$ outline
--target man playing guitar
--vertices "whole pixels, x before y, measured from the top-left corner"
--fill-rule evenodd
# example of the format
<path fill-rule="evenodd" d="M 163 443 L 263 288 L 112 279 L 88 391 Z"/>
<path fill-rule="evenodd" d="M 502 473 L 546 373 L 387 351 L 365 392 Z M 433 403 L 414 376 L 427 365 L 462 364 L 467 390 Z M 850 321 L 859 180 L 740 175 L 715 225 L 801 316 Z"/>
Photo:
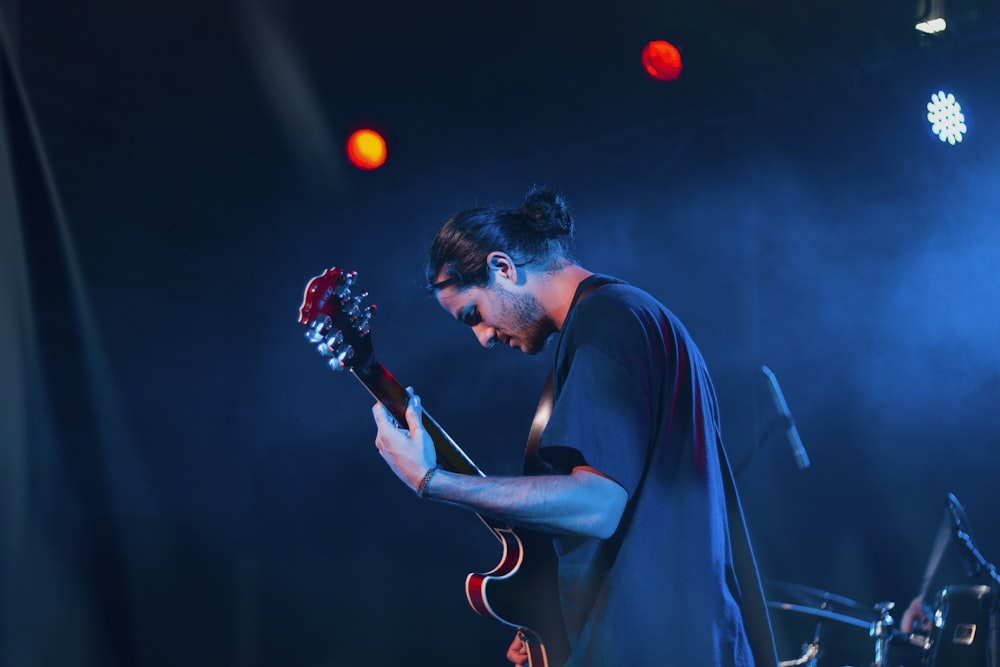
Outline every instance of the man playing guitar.
<path fill-rule="evenodd" d="M 380 401 L 374 407 L 377 447 L 392 471 L 421 497 L 460 506 L 506 524 L 548 534 L 558 559 L 557 583 L 569 652 L 566 666 L 718 665 L 772 667 L 776 662 L 769 622 L 721 438 L 715 392 L 703 358 L 681 322 L 651 295 L 624 282 L 586 270 L 570 257 L 574 221 L 563 198 L 549 189 L 534 189 L 518 208 L 479 207 L 458 212 L 444 224 L 431 245 L 427 266 L 428 288 L 448 314 L 468 326 L 485 348 L 500 343 L 532 356 L 553 343 L 551 415 L 536 448 L 529 451 L 524 476 L 490 477 L 458 473 L 443 465 L 427 429 L 419 397 L 411 392 L 405 408 L 405 424 Z M 506 654 L 515 665 L 531 662 L 530 647 L 518 634 Z"/>

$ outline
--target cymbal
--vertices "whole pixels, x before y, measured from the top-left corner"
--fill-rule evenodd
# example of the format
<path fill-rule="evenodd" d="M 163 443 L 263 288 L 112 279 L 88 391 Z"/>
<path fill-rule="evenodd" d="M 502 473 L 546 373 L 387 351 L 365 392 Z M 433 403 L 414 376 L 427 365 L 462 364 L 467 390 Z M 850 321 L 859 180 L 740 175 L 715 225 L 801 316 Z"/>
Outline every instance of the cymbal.
<path fill-rule="evenodd" d="M 872 623 L 854 617 L 829 611 L 822 609 L 776 601 L 768 601 L 767 606 L 773 608 L 797 612 L 829 619 L 841 622 L 861 628 L 870 629 Z"/>
<path fill-rule="evenodd" d="M 786 600 L 788 605 L 835 613 L 839 615 L 848 615 L 866 623 L 878 619 L 873 605 L 867 605 L 833 593 L 799 584 L 774 580 L 764 580 L 763 585 L 765 592 L 765 597 L 769 600 Z"/>

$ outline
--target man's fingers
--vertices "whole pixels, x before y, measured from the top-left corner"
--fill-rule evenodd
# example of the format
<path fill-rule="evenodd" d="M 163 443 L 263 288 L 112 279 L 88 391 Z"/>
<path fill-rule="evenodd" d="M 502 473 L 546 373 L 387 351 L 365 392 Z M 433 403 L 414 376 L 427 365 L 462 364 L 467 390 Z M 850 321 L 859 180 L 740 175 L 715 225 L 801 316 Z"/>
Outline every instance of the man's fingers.
<path fill-rule="evenodd" d="M 381 402 L 376 402 L 373 407 L 372 410 L 375 421 L 380 428 L 385 427 L 393 423 L 386 408 L 382 404 Z"/>
<path fill-rule="evenodd" d="M 515 665 L 523 665 L 527 663 L 527 648 L 519 634 L 516 635 L 508 648 L 506 659 Z"/>
<path fill-rule="evenodd" d="M 412 387 L 406 389 L 411 399 L 407 402 L 406 417 L 408 426 L 411 431 L 421 426 L 422 407 L 420 397 L 413 392 Z"/>

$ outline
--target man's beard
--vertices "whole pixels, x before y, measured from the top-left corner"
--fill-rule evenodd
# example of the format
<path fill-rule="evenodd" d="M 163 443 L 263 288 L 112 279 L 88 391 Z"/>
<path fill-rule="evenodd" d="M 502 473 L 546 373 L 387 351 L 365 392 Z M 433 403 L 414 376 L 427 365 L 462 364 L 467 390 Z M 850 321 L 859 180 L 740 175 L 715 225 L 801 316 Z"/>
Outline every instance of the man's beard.
<path fill-rule="evenodd" d="M 496 287 L 497 297 L 503 308 L 505 322 L 503 334 L 518 339 L 523 351 L 529 355 L 535 355 L 545 348 L 556 331 L 537 298 L 532 293 L 514 294 Z"/>

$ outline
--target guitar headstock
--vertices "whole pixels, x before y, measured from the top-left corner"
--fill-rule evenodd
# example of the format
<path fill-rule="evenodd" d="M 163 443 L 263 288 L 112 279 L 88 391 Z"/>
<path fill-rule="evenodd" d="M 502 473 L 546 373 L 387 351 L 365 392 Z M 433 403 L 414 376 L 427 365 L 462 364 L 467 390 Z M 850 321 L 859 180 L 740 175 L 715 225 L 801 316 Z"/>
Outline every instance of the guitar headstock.
<path fill-rule="evenodd" d="M 372 361 L 373 351 L 370 335 L 370 321 L 376 310 L 375 305 L 361 306 L 368 292 L 356 296 L 352 295 L 352 289 L 357 277 L 357 272 L 346 272 L 334 266 L 311 279 L 306 287 L 299 315 L 299 322 L 308 326 L 306 337 L 328 361 L 328 365 L 334 370 L 338 371 L 353 367 L 364 367 Z"/>

